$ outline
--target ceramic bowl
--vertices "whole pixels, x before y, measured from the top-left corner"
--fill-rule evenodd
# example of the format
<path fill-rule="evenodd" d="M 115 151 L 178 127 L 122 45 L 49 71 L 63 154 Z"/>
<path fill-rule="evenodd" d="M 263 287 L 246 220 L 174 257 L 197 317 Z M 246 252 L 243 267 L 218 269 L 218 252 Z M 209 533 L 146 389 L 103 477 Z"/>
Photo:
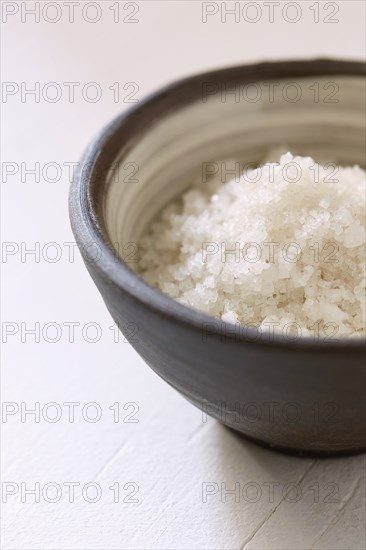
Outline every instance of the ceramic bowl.
<path fill-rule="evenodd" d="M 252 327 L 238 327 L 183 306 L 147 283 L 134 270 L 140 237 L 147 225 L 163 206 L 183 191 L 200 171 L 204 162 L 227 158 L 259 163 L 269 148 L 285 143 L 292 152 L 322 158 L 331 158 L 344 165 L 365 164 L 365 65 L 359 62 L 328 60 L 312 60 L 267 63 L 227 68 L 191 77 L 164 88 L 115 119 L 99 134 L 86 151 L 71 190 L 70 207 L 72 227 L 87 267 L 116 323 L 147 364 L 161 377 L 201 410 L 203 423 L 207 414 L 249 437 L 277 449 L 319 454 L 334 454 L 363 451 L 366 447 L 365 420 L 365 340 L 360 338 L 335 338 L 328 335 L 290 339 L 282 334 L 263 337 Z"/>

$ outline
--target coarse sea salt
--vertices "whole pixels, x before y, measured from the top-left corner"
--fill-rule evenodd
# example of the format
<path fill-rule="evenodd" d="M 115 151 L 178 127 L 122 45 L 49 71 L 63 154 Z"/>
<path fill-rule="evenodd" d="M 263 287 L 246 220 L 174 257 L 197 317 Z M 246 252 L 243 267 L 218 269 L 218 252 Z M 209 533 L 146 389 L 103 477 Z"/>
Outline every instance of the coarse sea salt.
<path fill-rule="evenodd" d="M 181 303 L 228 322 L 260 327 L 264 331 L 282 331 L 286 326 L 299 327 L 301 335 L 310 336 L 322 330 L 325 335 L 349 336 L 365 334 L 365 171 L 358 166 L 346 167 L 316 163 L 312 158 L 285 154 L 281 155 L 278 163 L 268 162 L 255 169 L 243 171 L 242 175 L 223 184 L 220 171 L 205 183 L 194 182 L 182 196 L 165 207 L 147 229 L 139 243 L 139 259 L 137 270 L 148 282 Z M 236 161 L 227 161 L 218 165 L 234 165 Z M 275 152 L 269 152 L 268 157 L 273 160 Z"/>

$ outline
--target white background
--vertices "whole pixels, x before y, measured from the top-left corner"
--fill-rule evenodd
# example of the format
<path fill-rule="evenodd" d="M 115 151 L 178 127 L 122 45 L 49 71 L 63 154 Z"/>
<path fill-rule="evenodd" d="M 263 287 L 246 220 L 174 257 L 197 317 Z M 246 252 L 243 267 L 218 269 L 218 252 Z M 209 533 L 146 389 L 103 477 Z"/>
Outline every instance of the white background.
<path fill-rule="evenodd" d="M 2 98 L 3 126 L 2 160 L 18 172 L 2 180 L 2 241 L 13 244 L 13 255 L 2 257 L 2 311 L 3 331 L 15 330 L 3 345 L 2 400 L 14 403 L 15 414 L 2 418 L 2 481 L 15 490 L 2 505 L 2 547 L 8 549 L 241 549 L 356 549 L 365 548 L 364 520 L 365 456 L 329 460 L 298 458 L 277 454 L 249 443 L 209 418 L 205 423 L 201 413 L 155 375 L 126 342 L 114 342 L 113 322 L 77 253 L 71 262 L 65 242 L 74 242 L 69 225 L 67 206 L 69 175 L 66 163 L 76 162 L 93 135 L 113 117 L 130 106 L 122 100 L 133 89 L 122 90 L 125 83 L 136 82 L 138 99 L 179 77 L 229 64 L 276 59 L 322 57 L 365 59 L 365 4 L 361 1 L 338 1 L 337 23 L 325 23 L 323 19 L 334 10 L 320 3 L 320 23 L 314 23 L 313 2 L 301 1 L 302 15 L 298 23 L 287 23 L 281 14 L 282 3 L 273 23 L 268 22 L 268 10 L 261 1 L 262 16 L 257 23 L 220 19 L 220 12 L 203 23 L 201 1 L 139 1 L 138 23 L 113 22 L 112 2 L 100 1 L 101 20 L 93 24 L 83 19 L 81 9 L 86 4 L 81 0 L 71 24 L 65 2 L 57 2 L 62 18 L 52 25 L 41 15 L 39 24 L 29 14 L 22 23 L 22 9 L 34 7 L 34 2 L 1 2 L 19 11 L 2 23 L 2 81 L 16 83 L 20 92 Z M 49 162 L 58 163 L 63 170 L 58 182 L 51 183 L 52 170 L 38 181 L 24 171 L 39 162 L 41 169 Z M 82 97 L 81 90 L 88 82 L 97 82 L 103 92 L 100 101 L 92 103 Z M 50 81 L 60 84 L 63 94 L 55 104 L 43 99 L 42 88 Z M 288 483 L 297 483 L 303 494 L 298 502 L 288 502 L 281 493 Z M 102 338 L 96 343 L 85 341 L 96 333 L 81 331 L 87 323 L 99 323 Z M 41 494 L 46 483 L 56 482 L 62 491 L 59 502 L 48 502 L 55 492 Z M 88 502 L 94 495 L 93 490 L 83 495 L 82 488 L 89 482 L 97 482 L 102 496 L 98 502 Z M 22 87 L 33 88 L 38 81 L 42 91 L 38 104 L 32 95 L 20 96 Z M 39 422 L 31 414 L 21 418 L 21 407 L 34 408 L 37 401 L 41 409 Z M 244 499 L 242 491 L 250 481 L 262 492 L 254 503 L 252 491 Z M 48 420 L 56 411 L 41 407 L 55 401 L 63 414 L 56 423 Z M 42 328 L 49 323 L 59 323 L 59 342 L 47 342 L 56 334 L 52 327 L 42 337 Z M 74 103 L 70 102 L 64 82 L 79 82 Z M 87 421 L 96 411 L 84 405 L 96 401 L 103 415 L 97 423 Z M 57 242 L 62 256 L 55 264 L 47 260 L 56 251 L 44 245 Z M 22 481 L 28 490 L 40 483 L 40 502 L 20 488 Z M 124 502 L 131 489 L 126 483 L 137 483 L 136 503 Z M 109 87 L 117 81 L 124 95 L 116 103 Z M 79 402 L 71 424 L 65 402 Z M 218 491 L 204 500 L 202 491 L 205 481 Z M 40 323 L 40 343 L 24 329 L 33 327 Z M 222 482 L 227 489 L 240 488 L 240 498 L 220 492 Z M 39 262 L 31 253 L 22 258 L 21 250 L 40 247 Z M 115 424 L 110 406 L 120 403 L 120 421 Z M 77 322 L 74 341 L 70 343 L 67 322 Z M 120 502 L 114 503 L 111 486 L 120 483 Z M 75 481 L 75 501 L 71 503 L 67 483 Z M 273 499 L 269 497 L 268 482 L 276 482 Z M 133 10 L 121 2 L 121 18 Z M 137 422 L 126 422 L 134 407 Z M 55 18 L 52 6 L 44 17 Z M 92 7 L 86 17 L 95 17 Z M 334 497 L 327 496 L 336 485 Z"/>

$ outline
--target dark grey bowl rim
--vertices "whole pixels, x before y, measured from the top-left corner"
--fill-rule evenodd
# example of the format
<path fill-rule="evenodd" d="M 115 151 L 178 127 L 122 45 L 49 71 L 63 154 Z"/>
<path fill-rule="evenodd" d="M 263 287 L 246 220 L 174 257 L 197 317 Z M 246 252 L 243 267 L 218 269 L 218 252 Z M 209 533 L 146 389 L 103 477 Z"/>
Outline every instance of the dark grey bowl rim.
<path fill-rule="evenodd" d="M 174 82 L 158 90 L 115 118 L 99 133 L 86 150 L 76 172 L 71 186 L 69 200 L 69 209 L 72 228 L 79 246 L 93 242 L 103 251 L 99 258 L 92 262 L 93 267 L 98 270 L 99 275 L 111 284 L 127 293 L 134 300 L 153 310 L 156 315 L 173 319 L 177 323 L 202 331 L 203 324 L 218 324 L 220 328 L 212 327 L 212 334 L 220 335 L 225 327 L 225 341 L 245 342 L 253 346 L 285 347 L 295 349 L 303 348 L 328 351 L 332 349 L 346 352 L 350 348 L 362 351 L 366 348 L 366 339 L 360 336 L 340 338 L 331 342 L 315 341 L 312 337 L 304 336 L 292 341 L 286 340 L 282 334 L 273 334 L 269 340 L 268 337 L 255 339 L 255 330 L 245 326 L 247 335 L 232 333 L 235 329 L 235 325 L 201 312 L 179 303 L 148 283 L 128 266 L 116 253 L 107 235 L 103 218 L 101 199 L 103 189 L 97 176 L 97 165 L 117 131 L 128 125 L 128 136 L 126 143 L 131 137 L 131 128 L 137 138 L 141 130 L 141 116 L 142 112 L 145 128 L 154 121 L 154 116 L 149 116 L 150 110 L 155 109 L 161 104 L 165 110 L 189 105 L 198 98 L 197 94 L 203 81 L 208 80 L 212 81 L 235 80 L 244 83 L 260 81 L 266 78 L 283 78 L 327 76 L 365 76 L 365 63 L 360 61 L 328 59 L 303 59 L 238 65 L 197 74 Z M 89 167 L 87 177 L 82 173 L 85 166 Z"/>

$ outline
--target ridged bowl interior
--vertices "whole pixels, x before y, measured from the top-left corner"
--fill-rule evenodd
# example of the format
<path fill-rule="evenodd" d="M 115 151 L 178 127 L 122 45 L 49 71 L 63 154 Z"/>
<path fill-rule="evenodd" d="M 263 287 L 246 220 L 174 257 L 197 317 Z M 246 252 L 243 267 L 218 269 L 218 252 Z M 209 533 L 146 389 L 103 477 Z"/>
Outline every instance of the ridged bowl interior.
<path fill-rule="evenodd" d="M 188 103 L 178 96 L 174 107 L 161 112 L 161 116 L 147 122 L 145 131 L 140 130 L 139 136 L 122 149 L 116 158 L 108 178 L 103 197 L 103 214 L 105 227 L 111 242 L 122 246 L 130 242 L 137 242 L 145 228 L 163 206 L 199 178 L 203 163 L 219 161 L 229 158 L 238 160 L 244 164 L 261 162 L 271 147 L 285 145 L 293 154 L 310 155 L 316 160 L 328 159 L 345 166 L 365 165 L 365 80 L 361 77 L 349 76 L 304 77 L 295 81 L 283 79 L 260 81 L 256 83 L 234 88 L 212 85 L 208 82 L 202 82 L 201 96 Z"/>

